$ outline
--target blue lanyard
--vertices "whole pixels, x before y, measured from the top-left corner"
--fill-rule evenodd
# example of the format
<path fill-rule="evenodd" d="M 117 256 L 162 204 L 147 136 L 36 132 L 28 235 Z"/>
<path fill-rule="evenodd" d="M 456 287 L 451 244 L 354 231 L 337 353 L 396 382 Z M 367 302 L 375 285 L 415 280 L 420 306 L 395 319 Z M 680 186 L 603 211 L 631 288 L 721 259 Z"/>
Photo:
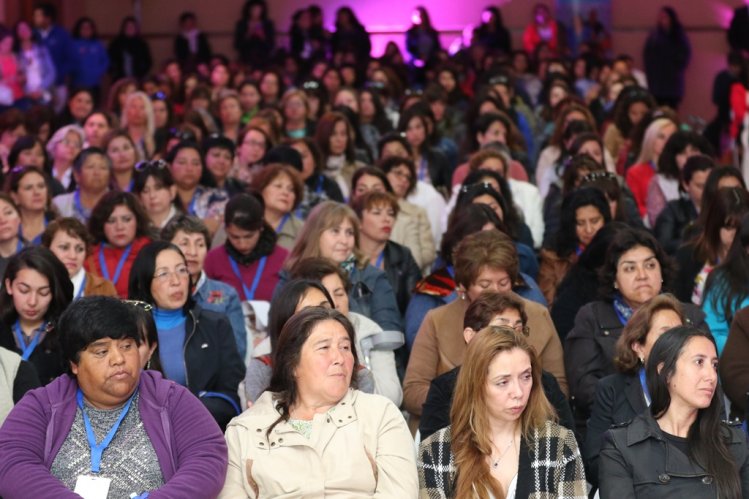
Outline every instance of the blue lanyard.
<path fill-rule="evenodd" d="M 91 471 L 94 473 L 99 473 L 101 464 L 101 460 L 103 452 L 112 441 L 117 431 L 128 412 L 136 392 L 131 395 L 122 410 L 119 417 L 103 440 L 98 445 L 96 442 L 96 437 L 93 431 L 90 420 L 83 406 L 83 394 L 79 387 L 77 394 L 77 404 L 82 413 L 88 441 L 91 451 Z"/>
<path fill-rule="evenodd" d="M 641 368 L 639 371 L 639 378 L 646 404 L 649 408 L 651 401 L 646 381 L 645 369 Z"/>
<path fill-rule="evenodd" d="M 380 269 L 384 259 L 384 249 L 379 255 L 376 261 L 375 266 L 378 269 Z"/>
<path fill-rule="evenodd" d="M 104 244 L 102 243 L 99 250 L 99 259 L 102 275 L 106 280 L 109 280 L 116 285 L 119 279 L 125 263 L 132 249 L 132 243 L 126 246 L 125 250 L 119 260 L 115 270 L 114 278 L 111 280 L 104 256 Z"/>
<path fill-rule="evenodd" d="M 126 192 L 132 192 L 134 187 L 134 179 L 131 179 L 131 180 L 128 187 L 127 186 Z"/>
<path fill-rule="evenodd" d="M 21 237 L 18 237 L 18 240 L 16 248 L 16 253 L 20 252 L 24 247 L 24 245 Z"/>
<path fill-rule="evenodd" d="M 446 268 L 446 270 L 453 280 L 455 279 L 455 275 L 453 266 L 451 265 L 447 265 Z"/>
<path fill-rule="evenodd" d="M 40 341 L 42 333 L 46 327 L 47 323 L 45 322 L 37 329 L 31 341 L 28 345 L 24 346 L 25 344 L 22 330 L 20 326 L 20 320 L 17 320 L 13 326 L 14 332 L 18 341 L 19 345 L 22 350 L 22 354 L 21 356 L 23 360 L 28 360 Z"/>
<path fill-rule="evenodd" d="M 36 246 L 41 244 L 41 241 L 43 233 L 41 233 L 31 240 L 29 241 L 30 245 Z M 23 246 L 21 240 L 23 237 L 22 228 L 19 224 L 18 237 L 19 235 L 19 244 L 17 247 L 17 253 Z M 46 229 L 48 225 L 48 221 L 45 216 L 44 221 L 44 228 Z"/>
<path fill-rule="evenodd" d="M 324 175 L 323 174 L 319 174 L 318 179 L 317 186 L 316 184 L 315 192 L 316 194 L 320 194 L 323 190 L 324 179 Z"/>
<path fill-rule="evenodd" d="M 267 258 L 267 256 L 262 257 L 259 261 L 258 267 L 253 280 L 252 287 L 248 290 L 242 278 L 237 262 L 229 255 L 229 261 L 234 273 L 242 285 L 245 301 L 253 300 L 258 286 L 263 273 Z"/>
<path fill-rule="evenodd" d="M 283 228 L 289 219 L 290 218 L 290 214 L 286 214 L 281 220 L 275 230 L 276 233 L 280 233 Z"/>
<path fill-rule="evenodd" d="M 197 191 L 195 191 L 187 208 L 187 211 L 188 215 L 196 215 L 195 207 L 197 200 Z"/>
<path fill-rule="evenodd" d="M 427 164 L 426 160 L 422 157 L 419 164 L 418 177 L 419 180 L 424 181 L 426 177 L 427 169 Z"/>
<path fill-rule="evenodd" d="M 83 295 L 86 284 L 87 278 L 85 273 L 79 290 L 74 299 L 75 300 L 77 300 L 84 296 Z"/>
<path fill-rule="evenodd" d="M 74 194 L 74 206 L 75 210 L 82 219 L 86 220 L 90 217 L 90 213 L 89 213 L 83 208 L 80 197 L 80 190 L 76 190 Z"/>

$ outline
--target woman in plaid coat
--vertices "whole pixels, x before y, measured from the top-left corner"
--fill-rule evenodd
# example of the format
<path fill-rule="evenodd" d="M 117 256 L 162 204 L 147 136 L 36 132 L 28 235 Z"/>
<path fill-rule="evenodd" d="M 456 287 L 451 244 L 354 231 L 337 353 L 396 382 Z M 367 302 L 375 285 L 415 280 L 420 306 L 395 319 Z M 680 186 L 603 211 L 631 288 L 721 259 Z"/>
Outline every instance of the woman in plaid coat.
<path fill-rule="evenodd" d="M 482 330 L 469 344 L 465 362 L 458 377 L 451 413 L 451 426 L 444 428 L 421 443 L 417 462 L 420 484 L 420 496 L 424 498 L 554 498 L 587 499 L 587 490 L 582 459 L 572 432 L 556 424 L 554 412 L 545 396 L 540 382 L 541 368 L 535 353 L 523 336 L 506 327 L 491 326 Z"/>

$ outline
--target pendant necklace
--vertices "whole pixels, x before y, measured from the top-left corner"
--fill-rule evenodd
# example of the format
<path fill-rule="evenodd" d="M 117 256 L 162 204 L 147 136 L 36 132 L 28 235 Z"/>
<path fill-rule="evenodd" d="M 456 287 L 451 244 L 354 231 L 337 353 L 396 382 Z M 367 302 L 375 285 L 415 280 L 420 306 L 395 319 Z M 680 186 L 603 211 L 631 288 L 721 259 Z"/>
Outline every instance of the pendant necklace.
<path fill-rule="evenodd" d="M 514 444 L 514 434 L 513 436 L 508 443 L 506 447 L 496 460 L 492 461 L 491 465 L 493 470 L 497 469 L 501 461 L 507 453 L 512 445 Z M 492 442 L 492 446 L 493 446 L 498 450 L 494 445 Z"/>

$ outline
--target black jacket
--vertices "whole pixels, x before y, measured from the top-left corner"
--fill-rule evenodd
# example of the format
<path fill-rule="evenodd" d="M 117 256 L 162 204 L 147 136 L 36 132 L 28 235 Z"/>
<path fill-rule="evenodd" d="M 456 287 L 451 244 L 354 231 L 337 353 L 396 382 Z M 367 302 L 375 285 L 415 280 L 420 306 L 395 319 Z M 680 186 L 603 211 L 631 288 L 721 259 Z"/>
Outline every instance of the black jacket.
<path fill-rule="evenodd" d="M 410 249 L 392 241 L 387 241 L 384 251 L 383 268 L 393 289 L 401 315 L 405 315 L 411 295 L 411 291 L 422 278 L 422 274 L 411 253 Z"/>
<path fill-rule="evenodd" d="M 719 495 L 712 476 L 708 475 L 703 467 L 691 460 L 667 439 L 648 410 L 628 424 L 605 432 L 600 455 L 599 476 L 601 499 L 714 498 Z M 722 424 L 721 435 L 725 440 L 739 472 L 743 498 L 749 498 L 749 452 L 747 448 L 746 437 L 739 427 Z M 704 438 L 721 438 L 713 435 Z"/>
<path fill-rule="evenodd" d="M 679 199 L 669 201 L 658 217 L 654 229 L 654 234 L 667 253 L 671 255 L 675 254 L 683 240 L 684 231 L 697 217 L 697 212 L 693 202 L 687 198 L 680 197 Z"/>
<path fill-rule="evenodd" d="M 35 368 L 30 362 L 21 360 L 14 380 L 12 397 L 14 404 L 18 403 L 28 391 L 41 386 L 41 384 Z"/>
<path fill-rule="evenodd" d="M 225 399 L 214 396 L 200 396 L 201 392 L 212 392 L 221 394 L 231 399 L 241 411 L 237 390 L 246 373 L 244 363 L 239 355 L 231 325 L 225 315 L 202 309 L 196 305 L 189 313 L 185 324 L 186 330 L 186 337 L 183 350 L 186 370 L 186 382 L 188 390 L 198 396 L 223 430 L 231 419 L 238 414 L 234 406 Z M 158 349 L 152 358 L 155 362 L 158 358 Z"/>
<path fill-rule="evenodd" d="M 439 430 L 450 425 L 450 409 L 460 368 L 459 366 L 437 377 L 432 380 L 426 400 L 423 406 L 419 430 L 422 441 Z M 545 395 L 556 411 L 559 418 L 559 424 L 574 431 L 574 421 L 569 404 L 555 377 L 546 371 L 542 371 L 542 383 Z"/>
<path fill-rule="evenodd" d="M 149 44 L 141 36 L 129 37 L 120 35 L 113 39 L 108 48 L 108 52 L 110 60 L 110 73 L 112 77 L 112 81 L 125 77 L 130 76 L 140 79 L 146 76 L 150 70 L 152 65 L 152 58 Z M 132 74 L 126 74 L 126 69 L 125 65 L 126 57 L 128 53 L 132 60 Z"/>
<path fill-rule="evenodd" d="M 612 302 L 596 301 L 583 306 L 577 315 L 574 326 L 565 340 L 564 351 L 565 366 L 571 399 L 570 399 L 580 436 L 586 434 L 586 424 L 592 406 L 597 383 L 602 378 L 615 372 L 613 361 L 616 343 L 624 327 L 618 317 Z M 687 323 L 696 327 L 707 330 L 704 314 L 701 309 L 692 304 L 683 303 L 683 307 Z"/>
<path fill-rule="evenodd" d="M 253 32 L 249 32 L 248 20 L 242 18 L 236 22 L 233 41 L 233 46 L 238 53 L 240 61 L 251 66 L 263 68 L 271 59 L 275 50 L 275 24 L 269 19 L 263 20 L 259 29 Z"/>
<path fill-rule="evenodd" d="M 42 385 L 46 385 L 57 377 L 67 372 L 67 366 L 63 359 L 62 353 L 57 341 L 56 335 L 52 332 L 46 336 L 34 350 L 30 356 L 28 361 L 34 368 Z M 0 346 L 17 353 L 21 356 L 22 352 L 16 345 L 12 328 L 4 323 L 0 323 Z"/>
<path fill-rule="evenodd" d="M 200 32 L 197 36 L 197 53 L 190 53 L 189 39 L 181 33 L 176 36 L 174 42 L 174 51 L 175 57 L 182 68 L 186 72 L 195 70 L 199 64 L 203 63 L 208 64 L 210 61 L 212 53 L 208 38 L 204 32 Z"/>
<path fill-rule="evenodd" d="M 705 262 L 698 259 L 695 250 L 695 245 L 692 243 L 687 243 L 678 248 L 675 256 L 678 272 L 674 284 L 673 294 L 682 302 L 691 302 L 696 278 L 704 266 Z"/>
<path fill-rule="evenodd" d="M 589 482 L 596 486 L 598 485 L 598 460 L 604 433 L 614 425 L 619 425 L 629 422 L 636 416 L 647 409 L 639 376 L 629 374 L 615 373 L 601 379 L 596 386 L 595 397 L 587 425 L 587 433 L 582 450 L 586 465 L 586 476 Z"/>
<path fill-rule="evenodd" d="M 422 153 L 424 159 L 427 163 L 427 167 L 432 185 L 439 190 L 450 193 L 451 186 L 451 177 L 452 173 L 449 161 L 447 157 L 443 152 L 436 148 L 430 147 L 425 147 Z"/>

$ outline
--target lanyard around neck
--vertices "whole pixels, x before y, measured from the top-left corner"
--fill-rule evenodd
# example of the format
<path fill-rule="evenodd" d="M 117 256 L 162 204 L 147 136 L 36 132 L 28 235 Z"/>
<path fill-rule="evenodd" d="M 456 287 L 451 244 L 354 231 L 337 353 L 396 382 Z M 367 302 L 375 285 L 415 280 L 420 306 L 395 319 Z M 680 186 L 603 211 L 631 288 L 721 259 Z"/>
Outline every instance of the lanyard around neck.
<path fill-rule="evenodd" d="M 234 258 L 229 255 L 229 261 L 235 275 L 239 280 L 242 285 L 245 302 L 253 300 L 267 261 L 267 256 L 263 256 L 259 261 L 252 284 L 250 289 L 247 288 L 241 275 L 239 267 Z"/>
<path fill-rule="evenodd" d="M 83 404 L 83 394 L 79 387 L 77 394 L 77 405 L 81 410 L 83 418 L 88 441 L 91 451 L 91 471 L 94 473 L 99 473 L 103 451 L 109 446 L 121 424 L 128 412 L 136 392 L 132 394 L 125 404 L 117 420 L 112 427 L 109 432 L 101 442 L 97 444 L 95 435 L 89 418 Z"/>
<path fill-rule="evenodd" d="M 43 332 L 46 328 L 47 324 L 45 321 L 39 328 L 37 328 L 32 337 L 31 342 L 27 345 L 25 344 L 23 332 L 20 325 L 20 320 L 17 320 L 14 325 L 13 328 L 15 334 L 22 352 L 21 356 L 23 360 L 28 360 L 31 355 L 40 342 Z"/>
<path fill-rule="evenodd" d="M 105 279 L 110 281 L 116 285 L 120 277 L 126 261 L 132 249 L 132 243 L 127 245 L 116 266 L 114 277 L 110 278 L 109 270 L 108 270 L 104 254 L 104 243 L 101 243 L 99 250 L 99 259 L 102 275 Z"/>

